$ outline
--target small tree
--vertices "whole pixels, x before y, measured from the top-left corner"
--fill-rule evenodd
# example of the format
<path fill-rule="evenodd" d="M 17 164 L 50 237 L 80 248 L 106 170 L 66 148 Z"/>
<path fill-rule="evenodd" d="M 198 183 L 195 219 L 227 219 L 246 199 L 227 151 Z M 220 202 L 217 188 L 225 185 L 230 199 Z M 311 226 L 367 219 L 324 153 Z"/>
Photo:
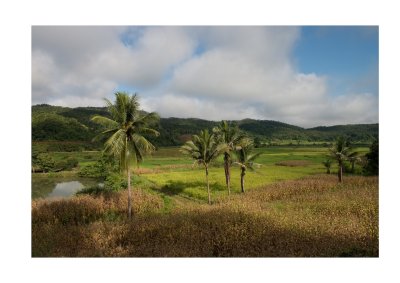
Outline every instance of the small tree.
<path fill-rule="evenodd" d="M 241 169 L 241 190 L 243 194 L 245 191 L 245 187 L 244 178 L 246 174 L 247 169 L 254 170 L 254 167 L 259 166 L 261 165 L 259 164 L 254 163 L 254 160 L 260 156 L 261 152 L 255 154 L 251 154 L 254 148 L 254 141 L 248 138 L 247 139 L 243 139 L 241 144 L 236 152 L 237 160 L 235 163 L 239 165 Z"/>
<path fill-rule="evenodd" d="M 209 173 L 209 167 L 210 163 L 214 160 L 225 150 L 226 146 L 225 144 L 219 144 L 216 140 L 214 135 L 209 133 L 208 129 L 200 131 L 199 135 L 193 135 L 192 140 L 185 143 L 181 148 L 181 152 L 188 155 L 195 160 L 195 163 L 201 164 L 205 167 L 207 189 L 208 195 L 208 203 L 211 204 L 211 197 L 208 177 Z"/>
<path fill-rule="evenodd" d="M 343 172 L 344 162 L 357 155 L 357 152 L 350 152 L 350 149 L 351 150 L 349 141 L 347 140 L 342 136 L 339 136 L 336 141 L 330 149 L 329 147 L 329 153 L 331 158 L 337 161 L 338 165 L 338 176 L 339 182 L 342 182 L 343 176 Z"/>

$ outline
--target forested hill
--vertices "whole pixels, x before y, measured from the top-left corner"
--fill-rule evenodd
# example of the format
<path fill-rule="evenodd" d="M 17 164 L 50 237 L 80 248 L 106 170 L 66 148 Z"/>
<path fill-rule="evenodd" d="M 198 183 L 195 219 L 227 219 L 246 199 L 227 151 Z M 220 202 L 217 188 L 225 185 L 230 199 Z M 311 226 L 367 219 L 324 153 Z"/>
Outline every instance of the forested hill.
<path fill-rule="evenodd" d="M 32 141 L 67 141 L 71 142 L 78 141 L 86 142 L 91 140 L 102 129 L 96 124 L 89 119 L 96 114 L 107 116 L 108 114 L 105 107 L 83 107 L 73 108 L 54 106 L 43 104 L 32 106 Z M 240 128 L 255 138 L 258 143 L 270 144 L 275 142 L 284 141 L 291 141 L 300 143 L 305 142 L 328 142 L 333 141 L 338 135 L 345 135 L 351 138 L 352 141 L 358 143 L 370 143 L 373 139 L 378 137 L 379 128 L 379 124 L 342 125 L 327 127 L 318 127 L 307 129 L 275 121 L 261 120 L 246 119 L 235 121 Z M 185 141 L 189 139 L 192 134 L 196 134 L 201 130 L 207 128 L 211 130 L 219 122 L 192 118 L 161 118 L 160 123 L 154 127 L 160 131 L 160 136 L 156 138 L 150 138 L 152 142 L 158 146 L 163 146 L 180 145 Z"/>

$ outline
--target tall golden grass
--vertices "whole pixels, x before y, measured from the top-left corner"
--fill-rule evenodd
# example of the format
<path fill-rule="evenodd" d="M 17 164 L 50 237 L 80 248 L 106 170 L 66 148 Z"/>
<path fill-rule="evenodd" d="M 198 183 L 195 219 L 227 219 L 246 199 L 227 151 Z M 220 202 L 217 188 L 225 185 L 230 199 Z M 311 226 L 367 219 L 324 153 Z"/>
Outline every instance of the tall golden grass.
<path fill-rule="evenodd" d="M 338 184 L 335 176 L 317 176 L 274 184 L 247 193 L 220 199 L 212 206 L 189 202 L 181 204 L 168 213 L 162 213 L 162 202 L 160 196 L 143 193 L 135 193 L 135 215 L 130 222 L 125 216 L 126 210 L 125 193 L 95 198 L 88 196 L 55 202 L 32 202 L 32 256 L 45 257 L 177 257 L 329 257 L 346 256 L 375 257 L 379 255 L 378 218 L 378 177 L 346 177 L 343 184 Z"/>

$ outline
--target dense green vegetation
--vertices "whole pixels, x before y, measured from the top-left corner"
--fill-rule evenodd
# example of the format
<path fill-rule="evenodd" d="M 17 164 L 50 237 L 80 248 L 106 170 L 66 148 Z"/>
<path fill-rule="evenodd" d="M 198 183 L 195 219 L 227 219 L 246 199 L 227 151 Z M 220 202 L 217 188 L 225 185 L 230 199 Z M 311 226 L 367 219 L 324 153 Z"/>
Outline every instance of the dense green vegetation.
<path fill-rule="evenodd" d="M 90 119 L 95 115 L 99 115 L 109 117 L 106 107 L 83 107 L 73 108 L 45 105 L 36 105 L 32 107 L 32 138 L 33 142 L 42 141 L 42 146 L 44 146 L 43 141 L 52 141 L 52 146 L 47 147 L 51 151 L 68 151 L 62 149 L 64 145 L 71 147 L 71 141 L 80 142 L 79 148 L 89 149 L 95 147 L 101 149 L 101 143 L 93 144 L 90 140 L 100 132 L 101 127 Z M 255 139 L 256 146 L 270 145 L 289 144 L 297 145 L 298 144 L 331 143 L 340 135 L 344 135 L 349 137 L 353 143 L 371 144 L 373 140 L 378 138 L 379 124 L 347 125 L 327 127 L 320 127 L 307 129 L 275 121 L 244 119 L 245 120 L 235 121 L 239 128 Z M 219 124 L 219 122 L 190 118 L 186 119 L 180 118 L 161 118 L 159 124 L 154 127 L 161 135 L 157 137 L 146 136 L 150 142 L 157 146 L 172 146 L 181 145 L 185 142 L 190 139 L 191 135 L 196 134 L 201 130 L 206 129 L 210 131 Z M 52 150 L 56 145 L 58 145 L 58 149 Z"/>

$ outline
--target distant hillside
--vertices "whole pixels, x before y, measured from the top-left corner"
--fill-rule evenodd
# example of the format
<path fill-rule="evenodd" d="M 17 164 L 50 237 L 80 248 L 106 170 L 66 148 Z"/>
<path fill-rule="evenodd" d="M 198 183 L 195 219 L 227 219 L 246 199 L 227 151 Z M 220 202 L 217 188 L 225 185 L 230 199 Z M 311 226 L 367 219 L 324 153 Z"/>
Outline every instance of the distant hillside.
<path fill-rule="evenodd" d="M 340 135 L 344 135 L 355 141 L 369 141 L 378 138 L 379 128 L 379 124 L 352 124 L 350 125 L 339 125 L 327 127 L 320 126 L 320 127 L 311 128 L 306 130 L 310 137 L 317 136 L 315 137 L 320 137 L 326 140 L 330 140 L 334 139 Z"/>
<path fill-rule="evenodd" d="M 95 114 L 109 116 L 105 107 L 83 107 L 73 108 L 45 105 L 47 104 L 38 105 L 32 106 L 32 141 L 73 141 L 88 142 L 101 131 L 100 126 L 90 121 L 91 117 Z M 379 124 L 342 125 L 327 127 L 318 127 L 306 129 L 276 121 L 246 119 L 233 122 L 238 124 L 239 128 L 246 132 L 260 143 L 268 144 L 278 141 L 319 142 L 330 142 L 340 135 L 349 136 L 354 143 L 370 143 L 373 139 L 378 137 L 379 131 Z M 192 118 L 161 118 L 159 124 L 154 126 L 161 134 L 158 138 L 148 137 L 156 146 L 164 146 L 181 145 L 193 135 L 206 128 L 210 130 L 218 124 L 218 122 Z"/>

